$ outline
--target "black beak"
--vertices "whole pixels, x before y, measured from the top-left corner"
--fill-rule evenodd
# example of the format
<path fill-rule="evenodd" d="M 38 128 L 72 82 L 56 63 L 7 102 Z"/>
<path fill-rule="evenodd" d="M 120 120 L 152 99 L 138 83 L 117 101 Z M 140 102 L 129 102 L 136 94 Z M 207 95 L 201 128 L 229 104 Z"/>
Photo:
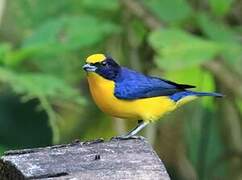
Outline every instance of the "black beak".
<path fill-rule="evenodd" d="M 96 66 L 88 64 L 85 64 L 82 68 L 86 71 L 91 72 L 95 72 L 97 68 Z"/>

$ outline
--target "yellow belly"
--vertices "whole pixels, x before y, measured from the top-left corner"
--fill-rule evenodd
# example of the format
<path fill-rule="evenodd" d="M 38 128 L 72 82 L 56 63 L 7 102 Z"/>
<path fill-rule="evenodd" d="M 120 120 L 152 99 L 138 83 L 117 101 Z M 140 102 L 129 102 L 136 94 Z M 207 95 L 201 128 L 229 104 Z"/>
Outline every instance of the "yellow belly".
<path fill-rule="evenodd" d="M 166 113 L 175 109 L 176 103 L 167 97 L 163 96 L 150 98 L 146 98 L 135 100 L 123 100 L 119 99 L 114 96 L 114 82 L 103 78 L 95 73 L 91 72 L 88 72 L 88 81 L 90 90 L 93 98 L 98 107 L 104 112 L 112 116 L 127 119 L 140 120 L 149 121 L 153 121 L 157 120 Z"/>

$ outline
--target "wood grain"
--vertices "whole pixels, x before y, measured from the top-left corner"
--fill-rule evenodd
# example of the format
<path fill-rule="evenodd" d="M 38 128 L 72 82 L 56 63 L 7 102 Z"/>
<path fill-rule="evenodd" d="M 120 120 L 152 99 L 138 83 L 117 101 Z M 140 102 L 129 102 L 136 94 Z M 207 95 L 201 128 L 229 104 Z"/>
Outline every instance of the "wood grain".
<path fill-rule="evenodd" d="M 87 142 L 76 142 L 71 144 L 59 145 L 42 148 L 8 151 L 0 160 L 0 176 L 2 180 L 8 179 L 12 180 L 25 179 L 71 179 L 75 180 L 82 179 L 97 179 L 101 180 L 112 179 L 149 179 L 156 180 L 154 179 L 170 180 L 169 176 L 162 162 L 152 148 L 144 138 L 138 138 L 140 139 L 117 140 L 113 140 L 106 142 L 100 139 L 98 140 Z"/>

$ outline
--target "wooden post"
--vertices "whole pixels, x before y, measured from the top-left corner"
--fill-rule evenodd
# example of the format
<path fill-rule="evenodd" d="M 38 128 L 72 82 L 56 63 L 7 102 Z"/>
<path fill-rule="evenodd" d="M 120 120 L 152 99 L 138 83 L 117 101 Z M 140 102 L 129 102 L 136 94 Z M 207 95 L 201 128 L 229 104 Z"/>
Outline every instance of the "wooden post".
<path fill-rule="evenodd" d="M 71 144 L 59 145 L 42 148 L 8 151 L 0 159 L 0 180 L 11 180 L 34 179 L 69 179 L 75 180 L 82 179 L 96 179 L 100 180 L 119 179 L 150 179 L 154 180 L 158 179 L 163 180 L 170 180 L 169 176 L 162 162 L 152 148 L 144 138 L 138 138 L 140 139 L 117 140 L 112 140 L 105 143 L 102 139 L 86 142 L 74 142 Z"/>

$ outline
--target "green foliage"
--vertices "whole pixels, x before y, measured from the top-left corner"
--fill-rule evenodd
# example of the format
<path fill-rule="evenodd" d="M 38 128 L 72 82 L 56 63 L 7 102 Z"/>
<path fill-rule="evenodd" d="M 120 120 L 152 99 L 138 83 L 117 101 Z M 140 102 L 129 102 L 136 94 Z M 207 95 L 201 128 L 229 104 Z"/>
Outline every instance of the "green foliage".
<path fill-rule="evenodd" d="M 30 99 L 38 97 L 40 98 L 42 97 L 46 97 L 52 99 L 56 99 L 66 101 L 71 101 L 75 102 L 79 104 L 83 104 L 84 103 L 83 98 L 80 97 L 78 91 L 72 88 L 66 83 L 60 79 L 56 77 L 50 75 L 38 73 L 25 73 L 17 74 L 9 70 L 3 69 L 5 68 L 0 68 L 0 81 L 3 83 L 7 84 L 12 87 L 13 91 L 17 93 L 17 94 L 24 95 L 25 99 Z"/>
<path fill-rule="evenodd" d="M 109 21 L 105 21 L 84 12 L 78 15 L 66 14 L 56 16 L 52 13 L 62 11 L 62 8 L 66 6 L 69 11 L 76 12 L 76 9 L 74 8 L 75 2 L 69 3 L 66 1 L 55 2 L 46 8 L 46 1 L 36 1 L 36 3 L 26 0 L 22 0 L 14 4 L 10 3 L 9 7 L 15 9 L 21 8 L 25 10 L 11 15 L 10 17 L 15 17 L 27 20 L 16 22 L 23 28 L 23 32 L 27 32 L 20 43 L 20 47 L 15 48 L 9 43 L 4 43 L 0 44 L 0 81 L 3 87 L 11 88 L 12 92 L 22 96 L 23 102 L 38 98 L 40 107 L 47 113 L 49 119 L 49 123 L 53 131 L 53 142 L 57 144 L 60 140 L 60 130 L 58 126 L 62 120 L 61 116 L 54 107 L 73 104 L 76 106 L 83 106 L 85 103 L 84 99 L 74 86 L 80 79 L 80 66 L 79 59 L 80 53 L 75 53 L 80 50 L 83 56 L 87 48 L 94 46 L 99 43 L 112 34 L 118 33 L 120 31 L 117 25 Z M 106 1 L 106 6 L 104 3 L 101 9 L 110 11 L 112 9 L 117 7 L 117 2 L 113 2 L 111 7 L 107 6 L 110 1 Z M 92 1 L 83 1 L 83 7 L 87 6 L 90 8 L 95 5 Z M 73 71 L 76 71 L 76 75 L 73 75 Z M 39 9 L 34 12 L 33 9 Z"/>
<path fill-rule="evenodd" d="M 232 4 L 235 1 L 233 0 L 210 0 L 208 1 L 211 9 L 213 13 L 217 16 L 223 16 L 227 14 L 229 14 L 227 13 L 231 10 Z"/>
<path fill-rule="evenodd" d="M 118 31 L 117 27 L 113 24 L 109 22 L 104 22 L 100 21 L 96 18 L 85 15 L 80 16 L 74 16 L 57 18 L 50 20 L 45 23 L 34 32 L 30 37 L 26 38 L 23 43 L 23 47 L 36 46 L 42 46 L 46 47 L 45 49 L 50 51 L 53 50 L 54 52 L 59 51 L 64 51 L 77 50 L 81 48 L 90 46 L 99 42 L 109 35 L 109 34 Z"/>
<path fill-rule="evenodd" d="M 50 56 L 56 55 L 60 56 L 65 53 L 70 53 L 70 51 L 78 50 L 95 44 L 101 41 L 111 33 L 118 32 L 118 27 L 113 24 L 109 22 L 102 22 L 95 18 L 90 16 L 76 16 L 56 18 L 48 21 L 34 31 L 31 35 L 27 37 L 23 40 L 21 49 L 20 49 L 5 55 L 7 56 L 4 61 L 8 65 L 15 66 L 25 60 L 32 57 L 39 57 L 44 58 Z"/>
<path fill-rule="evenodd" d="M 207 37 L 215 42 L 219 42 L 219 45 L 223 47 L 221 53 L 220 51 L 220 55 L 225 57 L 225 61 L 226 60 L 232 64 L 234 64 L 239 61 L 240 61 L 242 54 L 242 47 L 239 39 L 240 35 L 236 30 L 221 22 L 218 22 L 213 20 L 206 15 L 205 14 L 199 14 L 197 18 L 198 20 L 198 24 L 201 29 L 203 32 Z"/>
<path fill-rule="evenodd" d="M 180 22 L 190 17 L 191 16 L 192 10 L 190 6 L 187 2 L 186 0 L 171 0 L 173 1 L 167 0 L 151 0 L 149 1 L 144 1 L 147 6 L 151 8 L 151 9 L 161 20 L 172 24 Z"/>
<path fill-rule="evenodd" d="M 207 177 L 220 176 L 224 177 L 226 174 L 226 170 L 223 163 L 218 166 L 220 167 L 214 167 L 215 163 L 222 153 L 223 148 L 216 121 L 212 121 L 212 116 L 213 116 L 212 112 L 207 109 L 200 109 L 199 104 L 194 104 L 193 112 L 196 111 L 196 115 L 191 117 L 185 124 L 185 137 L 189 143 L 188 150 L 189 154 L 189 158 L 193 163 L 199 175 L 203 174 L 203 176 Z M 204 121 L 199 121 L 200 118 Z M 202 122 L 205 121 L 205 123 Z"/>
<path fill-rule="evenodd" d="M 114 11 L 118 9 L 119 7 L 118 0 L 104 0 L 100 1 L 92 0 L 83 0 L 82 3 L 83 7 L 87 8 L 89 10 L 93 10 L 110 11 Z"/>
<path fill-rule="evenodd" d="M 189 23 L 189 18 L 184 18 L 189 25 L 189 27 L 184 28 L 184 24 L 179 23 L 174 27 L 175 20 L 170 22 L 159 16 L 164 21 L 169 22 L 168 27 L 153 31 L 149 35 L 148 43 L 155 51 L 154 61 L 157 66 L 165 71 L 164 74 L 166 78 L 178 82 L 196 85 L 198 91 L 216 91 L 215 83 L 212 74 L 205 71 L 201 67 L 202 64 L 215 59 L 219 60 L 223 59 L 230 68 L 237 72 L 241 75 L 242 50 L 241 41 L 241 31 L 235 26 L 221 18 L 230 13 L 233 1 L 215 0 L 210 0 L 209 4 L 212 14 L 208 11 L 204 11 L 187 15 L 194 21 Z M 189 157 L 198 173 L 198 177 L 202 179 L 207 179 L 215 177 L 224 177 L 228 176 L 227 165 L 230 163 L 223 161 L 222 165 L 218 165 L 218 160 L 227 148 L 222 145 L 222 138 L 219 133 L 215 118 L 209 119 L 216 108 L 212 98 L 203 98 L 201 105 L 193 106 L 194 117 L 190 117 L 185 127 L 185 133 L 187 146 L 189 153 Z M 158 0 L 155 6 L 151 8 L 154 13 L 165 13 L 158 10 Z M 173 8 L 169 8 L 165 10 L 176 14 Z M 220 84 L 219 86 L 224 86 Z"/>
<path fill-rule="evenodd" d="M 23 96 L 23 100 L 25 101 L 37 98 L 40 102 L 41 107 L 45 110 L 49 117 L 50 123 L 53 130 L 53 140 L 55 143 L 59 142 L 59 137 L 58 128 L 56 124 L 57 118 L 56 113 L 52 107 L 51 104 L 58 100 L 63 102 L 61 103 L 66 103 L 70 102 L 75 103 L 78 105 L 83 105 L 84 99 L 80 97 L 78 92 L 72 88 L 66 83 L 56 77 L 50 75 L 34 73 L 29 73 L 17 74 L 9 70 L 3 69 L 5 68 L 0 68 L 0 82 L 11 87 L 15 93 Z"/>
<path fill-rule="evenodd" d="M 199 91 L 205 91 L 203 90 L 209 91 L 213 91 L 215 90 L 213 78 L 211 76 L 208 72 L 201 70 L 201 69 L 198 65 L 197 67 L 193 67 L 177 70 L 170 70 L 165 72 L 167 79 L 172 79 L 177 82 L 190 84 L 195 85 Z M 186 78 L 189 77 L 191 78 Z"/>
<path fill-rule="evenodd" d="M 156 57 L 156 63 L 161 67 L 165 69 L 176 69 L 189 67 L 196 66 L 200 65 L 202 62 L 207 61 L 211 59 L 216 56 L 221 48 L 217 43 L 197 37 L 193 35 L 179 29 L 163 29 L 151 33 L 149 41 L 151 45 L 156 51 L 159 56 Z"/>
<path fill-rule="evenodd" d="M 231 43 L 234 42 L 238 42 L 238 34 L 236 34 L 236 32 L 225 24 L 223 23 L 214 21 L 205 14 L 198 14 L 197 18 L 198 20 L 198 24 L 201 29 L 206 36 L 211 39 L 216 41 L 223 42 Z"/>

